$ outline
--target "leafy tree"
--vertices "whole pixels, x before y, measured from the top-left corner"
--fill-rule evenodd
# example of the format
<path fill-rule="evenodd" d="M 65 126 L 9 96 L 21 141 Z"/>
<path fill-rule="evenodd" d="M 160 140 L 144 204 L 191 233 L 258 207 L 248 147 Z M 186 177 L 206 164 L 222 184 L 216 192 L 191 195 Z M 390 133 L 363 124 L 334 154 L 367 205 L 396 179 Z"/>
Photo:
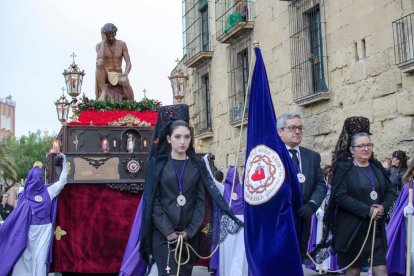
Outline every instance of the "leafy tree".
<path fill-rule="evenodd" d="M 6 190 L 8 190 L 8 184 L 15 182 L 17 179 L 17 168 L 14 162 L 13 163 L 13 158 L 10 156 L 7 148 L 5 144 L 1 142 L 0 147 L 0 180 L 4 182 L 6 186 Z"/>
<path fill-rule="evenodd" d="M 37 132 L 29 132 L 28 136 L 24 135 L 17 139 L 13 137 L 8 137 L 3 143 L 4 147 L 6 148 L 8 153 L 12 158 L 17 168 L 17 175 L 15 179 L 12 175 L 7 175 L 11 179 L 15 181 L 26 178 L 28 172 L 32 167 L 35 161 L 41 161 L 45 164 L 46 156 L 54 138 L 54 136 L 43 135 L 39 129 Z M 12 185 L 8 185 L 6 182 L 6 190 L 10 189 Z"/>

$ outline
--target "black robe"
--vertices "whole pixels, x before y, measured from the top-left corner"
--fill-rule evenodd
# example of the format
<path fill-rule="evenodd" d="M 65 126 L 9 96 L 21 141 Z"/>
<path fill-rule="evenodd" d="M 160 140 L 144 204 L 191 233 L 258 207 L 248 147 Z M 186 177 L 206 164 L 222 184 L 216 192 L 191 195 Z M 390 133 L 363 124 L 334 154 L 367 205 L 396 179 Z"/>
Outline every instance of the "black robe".
<path fill-rule="evenodd" d="M 7 217 L 8 217 L 13 210 L 13 206 L 10 205 L 6 203 L 4 207 L 1 203 L 0 206 L 0 215 L 4 221 Z"/>
<path fill-rule="evenodd" d="M 372 204 L 378 204 L 383 205 L 386 214 L 395 198 L 395 194 L 392 186 L 381 164 L 375 159 L 370 160 L 370 164 L 372 169 L 372 175 L 376 185 L 375 189 L 378 194 L 378 199 L 374 200 L 370 199 L 371 185 L 367 177 L 361 177 L 360 169 L 353 165 L 352 159 L 340 162 L 335 166 L 333 174 L 333 184 L 335 191 L 333 197 L 338 207 L 336 217 L 335 251 L 345 253 L 351 256 L 355 257 L 357 253 L 355 248 L 360 248 L 362 244 L 354 246 L 355 241 L 359 241 L 367 234 L 366 232 L 370 219 L 368 215 Z M 386 247 L 387 243 L 384 218 L 377 221 L 377 234 L 382 245 Z M 369 241 L 365 246 L 370 245 Z"/>
<path fill-rule="evenodd" d="M 153 216 L 153 208 L 163 170 L 166 165 L 169 158 L 168 155 L 154 155 L 148 162 L 143 199 L 143 211 L 141 224 L 140 247 L 140 251 L 142 259 L 151 264 L 153 260 L 149 260 L 152 254 L 154 225 Z M 219 213 L 226 215 L 230 218 L 230 223 L 226 223 L 225 227 L 220 227 L 220 233 L 213 231 L 212 242 L 215 243 L 219 242 L 218 238 L 223 239 L 226 234 L 225 232 L 236 233 L 243 224 L 238 218 L 236 218 L 223 198 L 220 192 L 217 188 L 206 167 L 203 161 L 196 157 L 195 154 L 189 153 L 189 160 L 198 171 L 202 185 L 203 185 L 207 196 L 210 196 L 214 210 L 214 214 L 205 210 L 207 215 L 211 215 L 209 219 L 212 223 L 212 229 L 218 229 L 221 216 L 216 215 Z M 191 238 L 192 233 L 188 233 Z M 197 229 L 198 231 L 202 229 Z"/>
<path fill-rule="evenodd" d="M 205 206 L 205 189 L 197 168 L 191 159 L 187 160 L 175 160 L 169 159 L 166 163 L 162 172 L 158 186 L 155 191 L 152 218 L 155 230 L 152 235 L 152 253 L 158 266 L 159 275 L 164 275 L 166 266 L 171 267 L 171 273 L 176 273 L 177 267 L 172 251 L 176 244 L 168 245 L 166 237 L 171 233 L 185 231 L 187 234 L 191 245 L 197 249 L 197 233 L 203 221 Z M 178 181 L 174 166 L 176 167 L 177 175 L 181 174 L 184 165 L 182 180 L 182 194 L 186 199 L 186 204 L 180 207 L 177 203 L 177 198 L 179 194 Z M 192 257 L 188 263 L 180 267 L 180 271 L 182 275 L 190 275 L 192 270 L 193 263 L 195 260 L 194 254 L 190 254 Z M 187 255 L 184 250 L 181 260 L 187 260 Z"/>

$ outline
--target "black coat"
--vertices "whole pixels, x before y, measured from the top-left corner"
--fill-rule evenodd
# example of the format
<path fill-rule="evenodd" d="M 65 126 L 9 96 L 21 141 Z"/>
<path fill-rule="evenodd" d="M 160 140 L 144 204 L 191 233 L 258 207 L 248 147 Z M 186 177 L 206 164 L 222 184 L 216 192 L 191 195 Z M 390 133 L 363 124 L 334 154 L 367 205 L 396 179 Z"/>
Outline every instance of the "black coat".
<path fill-rule="evenodd" d="M 314 151 L 304 147 L 299 147 L 301 160 L 302 172 L 306 178 L 304 183 L 300 183 L 302 194 L 303 203 L 305 204 L 311 200 L 315 202 L 318 207 L 319 207 L 325 198 L 327 191 L 327 187 L 324 181 L 323 177 L 323 173 L 320 166 L 321 159 L 320 154 Z"/>
<path fill-rule="evenodd" d="M 1 203 L 0 206 L 0 215 L 4 221 L 7 217 L 8 217 L 13 210 L 13 206 L 10 205 L 6 203 L 4 207 Z"/>
<path fill-rule="evenodd" d="M 190 239 L 194 237 L 203 221 L 205 204 L 205 190 L 199 173 L 196 166 L 191 159 L 187 162 L 182 181 L 182 193 L 186 199 L 186 204 L 183 206 L 178 206 L 176 200 L 179 193 L 178 188 L 178 181 L 171 161 L 176 162 L 170 159 L 166 164 L 162 173 L 159 184 L 154 196 L 154 201 L 152 219 L 156 228 L 162 233 L 164 237 L 176 231 L 185 231 Z M 181 167 L 177 168 L 179 174 L 181 171 Z"/>
<path fill-rule="evenodd" d="M 369 214 L 372 203 L 368 193 L 365 191 L 361 193 L 362 189 L 358 182 L 355 174 L 351 173 L 354 165 L 352 159 L 341 161 L 336 164 L 333 173 L 333 185 L 335 188 L 335 192 L 333 196 L 337 205 L 336 225 L 335 246 L 335 250 L 339 252 L 346 252 L 358 234 L 363 235 L 367 233 L 359 233 L 360 228 L 364 222 L 369 222 Z M 376 190 L 378 194 L 377 204 L 383 205 L 386 214 L 395 198 L 394 189 L 386 174 L 381 164 L 373 158 L 370 162 L 374 178 L 380 183 L 376 183 Z M 384 219 L 377 220 L 377 228 L 380 233 L 383 244 L 387 245 L 385 225 Z"/>
<path fill-rule="evenodd" d="M 147 166 L 147 170 L 144 187 L 142 220 L 141 221 L 140 246 L 139 252 L 140 251 L 142 259 L 149 263 L 149 256 L 151 255 L 152 247 L 152 234 L 154 230 L 153 227 L 153 207 L 157 189 L 159 184 L 163 169 L 166 164 L 168 159 L 168 155 L 155 155 L 151 157 Z M 230 217 L 234 223 L 235 229 L 239 229 L 244 224 L 239 219 L 235 217 L 231 210 L 223 198 L 221 194 L 207 170 L 204 162 L 196 157 L 194 154 L 188 154 L 190 160 L 197 168 L 206 192 L 211 196 L 214 206 Z M 218 223 L 220 222 L 213 221 L 213 223 Z M 214 230 L 216 226 L 213 225 Z"/>

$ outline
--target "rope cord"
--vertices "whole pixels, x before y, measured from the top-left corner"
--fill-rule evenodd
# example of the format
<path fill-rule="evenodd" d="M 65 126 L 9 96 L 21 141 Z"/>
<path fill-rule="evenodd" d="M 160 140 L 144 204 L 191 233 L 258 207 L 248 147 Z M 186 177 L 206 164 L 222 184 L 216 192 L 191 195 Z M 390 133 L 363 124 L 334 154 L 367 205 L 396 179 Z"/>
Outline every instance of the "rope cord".
<path fill-rule="evenodd" d="M 323 269 L 321 264 L 317 264 L 314 260 L 307 251 L 307 255 L 314 265 L 320 269 L 318 270 L 323 270 L 327 272 L 333 273 L 342 272 L 352 266 L 360 256 L 363 250 L 368 239 L 372 224 L 373 222 L 373 232 L 372 245 L 371 252 L 370 267 L 370 271 L 372 271 L 373 263 L 373 257 L 374 245 L 375 237 L 376 225 L 377 221 L 375 220 L 374 219 L 378 213 L 378 209 L 376 208 L 375 208 L 371 217 L 369 226 L 367 232 L 366 236 L 360 250 L 357 255 L 351 263 L 345 267 L 341 269 L 337 270 L 325 270 Z"/>
<path fill-rule="evenodd" d="M 184 243 L 184 240 L 183 235 L 179 234 L 177 241 L 177 245 L 176 245 L 174 257 L 177 264 L 177 276 L 179 275 L 180 266 L 188 263 L 190 259 L 190 249 L 198 258 L 203 259 L 208 259 L 212 257 L 215 254 L 219 247 L 218 243 L 215 248 L 210 255 L 206 256 L 202 256 L 197 253 L 196 251 L 189 243 Z M 185 244 L 185 249 L 187 253 L 187 258 L 185 261 L 181 262 L 181 261 L 183 246 Z M 178 253 L 179 251 L 178 256 L 177 255 L 177 251 Z"/>

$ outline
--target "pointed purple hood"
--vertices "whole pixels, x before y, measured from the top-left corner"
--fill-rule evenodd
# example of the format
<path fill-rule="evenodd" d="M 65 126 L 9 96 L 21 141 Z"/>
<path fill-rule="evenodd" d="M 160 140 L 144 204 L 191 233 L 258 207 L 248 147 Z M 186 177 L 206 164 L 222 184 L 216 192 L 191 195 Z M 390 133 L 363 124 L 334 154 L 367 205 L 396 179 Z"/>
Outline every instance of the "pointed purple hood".
<path fill-rule="evenodd" d="M 240 183 L 239 176 L 237 169 L 235 169 L 235 166 L 231 165 L 227 171 L 226 178 L 224 182 L 224 192 L 223 196 L 226 202 L 229 203 L 230 201 L 233 182 L 234 175 L 236 172 L 235 178 L 233 194 L 234 194 L 231 205 L 231 208 L 235 215 L 242 215 L 244 206 L 243 189 Z"/>
<path fill-rule="evenodd" d="M 42 170 L 37 166 L 35 166 L 29 171 L 22 196 L 27 199 L 33 213 L 37 218 L 42 219 L 46 218 L 50 216 L 51 206 L 51 200 L 49 195 L 47 191 L 47 188 L 44 183 Z"/>

